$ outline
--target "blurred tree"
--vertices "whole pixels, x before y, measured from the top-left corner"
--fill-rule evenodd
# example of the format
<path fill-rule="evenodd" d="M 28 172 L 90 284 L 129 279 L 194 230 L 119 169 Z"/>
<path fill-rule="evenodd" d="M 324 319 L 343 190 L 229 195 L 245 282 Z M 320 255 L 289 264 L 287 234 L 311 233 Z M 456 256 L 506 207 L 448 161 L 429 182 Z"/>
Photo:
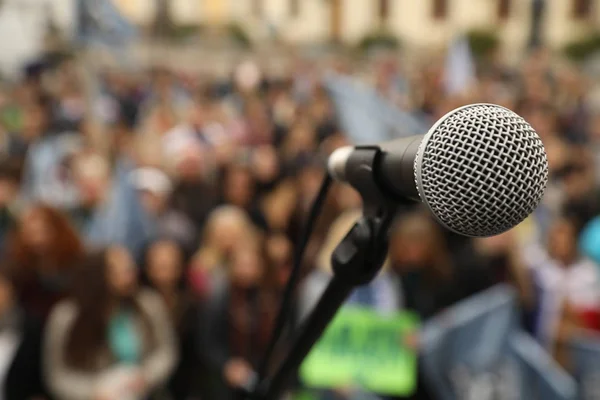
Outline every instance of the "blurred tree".
<path fill-rule="evenodd" d="M 377 30 L 367 34 L 359 41 L 358 46 L 359 50 L 364 51 L 369 51 L 375 49 L 386 49 L 393 50 L 397 49 L 400 45 L 398 38 L 394 35 L 386 30 Z"/>
<path fill-rule="evenodd" d="M 588 58 L 596 54 L 600 53 L 600 32 L 596 32 L 589 35 L 578 40 L 573 41 L 567 44 L 564 49 L 565 54 L 570 58 L 575 61 L 579 62 L 584 61 Z"/>
<path fill-rule="evenodd" d="M 252 45 L 252 40 L 246 31 L 241 25 L 236 23 L 232 23 L 227 26 L 229 36 L 233 41 L 237 45 L 243 48 L 250 48 Z"/>
<path fill-rule="evenodd" d="M 488 56 L 494 52 L 498 47 L 500 43 L 500 40 L 498 36 L 494 31 L 484 30 L 475 29 L 467 32 L 467 39 L 472 52 L 474 56 L 478 59 L 484 58 Z"/>

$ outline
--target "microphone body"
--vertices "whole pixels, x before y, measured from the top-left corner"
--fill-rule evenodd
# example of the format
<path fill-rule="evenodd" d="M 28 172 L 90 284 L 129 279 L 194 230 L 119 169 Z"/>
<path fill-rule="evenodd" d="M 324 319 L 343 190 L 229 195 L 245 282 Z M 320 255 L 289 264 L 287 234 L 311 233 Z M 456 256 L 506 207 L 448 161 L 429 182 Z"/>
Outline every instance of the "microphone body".
<path fill-rule="evenodd" d="M 373 168 L 372 178 L 383 192 L 393 197 L 420 201 L 414 177 L 414 164 L 420 144 L 426 135 L 415 135 L 367 147 L 376 147 L 382 152 Z M 363 160 L 352 145 L 335 150 L 331 155 L 328 164 L 328 171 L 335 180 L 347 182 L 351 177 L 356 175 L 358 169 L 364 168 Z"/>
<path fill-rule="evenodd" d="M 508 230 L 520 223 L 537 207 L 544 193 L 548 178 L 548 165 L 545 150 L 540 138 L 530 125 L 517 114 L 503 107 L 491 104 L 473 104 L 453 110 L 438 120 L 426 134 L 406 137 L 370 146 L 345 147 L 335 151 L 328 160 L 328 171 L 334 179 L 350 183 L 365 197 L 374 185 L 387 200 L 399 202 L 409 200 L 423 202 L 442 226 L 463 236 L 482 237 L 496 235 Z M 365 149 L 375 150 L 377 154 L 372 161 L 364 156 Z"/>

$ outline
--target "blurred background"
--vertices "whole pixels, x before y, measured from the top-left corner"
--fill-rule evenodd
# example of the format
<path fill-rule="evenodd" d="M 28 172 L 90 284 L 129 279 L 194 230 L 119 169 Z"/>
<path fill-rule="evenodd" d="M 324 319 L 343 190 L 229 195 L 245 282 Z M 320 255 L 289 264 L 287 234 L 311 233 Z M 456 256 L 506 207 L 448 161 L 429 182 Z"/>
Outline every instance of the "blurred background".
<path fill-rule="evenodd" d="M 370 310 L 369 325 L 401 320 L 382 354 L 394 354 L 402 368 L 384 384 L 350 375 L 327 382 L 317 379 L 351 358 L 353 367 L 381 371 L 383 360 L 370 358 L 368 347 L 343 354 L 358 342 L 331 334 L 321 347 L 322 355 L 333 345 L 335 356 L 311 360 L 286 396 L 299 399 L 599 399 L 600 359 L 600 0 L 1 0 L 0 5 L 0 359 L 0 399 L 30 400 L 206 400 L 243 399 L 240 390 L 252 384 L 269 339 L 300 233 L 325 174 L 326 157 L 339 146 L 376 142 L 424 132 L 445 113 L 466 103 L 487 102 L 503 105 L 522 115 L 543 138 L 551 174 L 543 204 L 527 221 L 504 235 L 482 239 L 461 238 L 443 230 L 420 205 L 402 208 L 390 234 L 390 252 L 383 270 L 372 283 L 356 290 L 344 308 Z M 310 310 L 331 276 L 330 255 L 360 215 L 361 198 L 350 186 L 333 184 L 302 261 L 302 277 L 276 359 L 282 359 L 292 334 Z M 363 332 L 366 319 L 346 318 L 349 332 Z"/>

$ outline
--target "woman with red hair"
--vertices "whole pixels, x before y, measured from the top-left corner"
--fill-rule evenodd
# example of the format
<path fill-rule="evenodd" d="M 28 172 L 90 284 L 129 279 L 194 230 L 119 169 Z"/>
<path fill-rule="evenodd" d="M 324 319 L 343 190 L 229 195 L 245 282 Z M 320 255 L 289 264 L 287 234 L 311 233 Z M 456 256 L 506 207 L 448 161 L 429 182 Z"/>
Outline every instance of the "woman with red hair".
<path fill-rule="evenodd" d="M 16 226 L 9 239 L 8 248 L 8 258 L 15 277 L 16 292 L 19 300 L 25 311 L 34 317 L 45 320 L 53 306 L 65 296 L 70 286 L 70 281 L 72 273 L 84 251 L 84 246 L 77 233 L 65 215 L 53 208 L 41 204 L 32 207 L 24 212 L 19 219 Z"/>

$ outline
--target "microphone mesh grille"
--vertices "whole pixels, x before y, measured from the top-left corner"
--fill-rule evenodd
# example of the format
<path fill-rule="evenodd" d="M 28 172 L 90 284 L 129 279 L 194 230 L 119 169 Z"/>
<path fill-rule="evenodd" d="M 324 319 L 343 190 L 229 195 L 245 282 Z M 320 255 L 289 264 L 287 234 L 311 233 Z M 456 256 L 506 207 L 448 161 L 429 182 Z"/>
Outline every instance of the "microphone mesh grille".
<path fill-rule="evenodd" d="M 541 200 L 548 180 L 548 168 L 546 155 L 541 139 L 530 125 L 517 114 L 503 107 L 489 104 L 476 104 L 461 108 L 446 116 L 432 128 L 421 144 L 415 162 L 415 175 L 421 199 L 426 203 L 439 221 L 448 228 L 460 234 L 479 237 L 497 235 L 517 225 L 533 212 Z"/>

